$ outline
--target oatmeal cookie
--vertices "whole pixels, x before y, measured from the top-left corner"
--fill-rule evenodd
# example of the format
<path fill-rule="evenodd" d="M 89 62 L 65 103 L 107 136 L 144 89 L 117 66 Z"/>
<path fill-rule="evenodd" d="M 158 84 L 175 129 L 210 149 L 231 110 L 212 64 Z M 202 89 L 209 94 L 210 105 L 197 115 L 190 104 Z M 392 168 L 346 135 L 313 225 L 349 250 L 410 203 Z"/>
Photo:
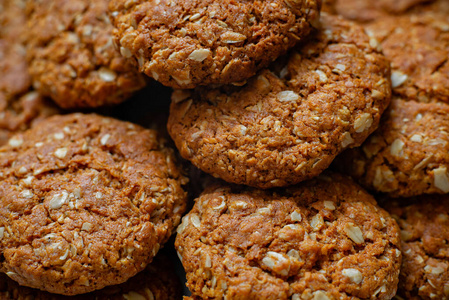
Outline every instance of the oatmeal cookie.
<path fill-rule="evenodd" d="M 449 197 L 446 195 L 427 195 L 409 199 L 404 199 L 400 202 L 390 200 L 386 206 L 386 208 L 398 222 L 401 230 L 403 257 L 398 288 L 398 294 L 406 299 L 412 300 L 431 299 L 449 299 L 449 247 L 447 243 L 449 239 Z"/>
<path fill-rule="evenodd" d="M 27 57 L 30 64 L 30 71 L 35 87 L 43 94 L 49 96 L 61 107 L 68 108 L 95 107 L 114 104 L 121 102 L 146 85 L 145 79 L 132 64 L 120 55 L 119 51 L 115 49 L 112 39 L 112 29 L 107 12 L 108 0 L 98 0 L 94 1 L 84 0 L 38 0 L 29 2 L 28 9 L 28 52 Z"/>
<path fill-rule="evenodd" d="M 405 98 L 425 102 L 435 102 L 440 101 L 449 102 L 449 18 L 449 14 L 427 13 L 425 14 L 382 18 L 367 27 L 367 32 L 379 42 L 385 56 L 391 61 L 392 73 L 392 86 L 395 93 Z"/>
<path fill-rule="evenodd" d="M 394 99 L 383 117 L 379 128 L 360 148 L 356 148 L 345 151 L 336 161 L 336 165 L 340 170 L 353 176 L 366 188 L 385 193 L 392 197 L 405 197 L 423 194 L 438 193 L 449 193 L 449 106 L 443 103 L 424 103 Z"/>
<path fill-rule="evenodd" d="M 0 273 L 0 299 L 5 300 L 155 300 L 177 300 L 181 299 L 181 285 L 167 256 L 158 254 L 145 270 L 133 277 L 123 284 L 105 287 L 104 289 L 92 292 L 92 293 L 75 296 L 66 296 L 54 294 L 22 286 L 19 285 L 4 274 Z"/>
<path fill-rule="evenodd" d="M 327 173 L 297 186 L 275 190 L 260 190 L 226 184 L 208 187 L 196 201 L 194 208 L 185 216 L 177 230 L 175 245 L 187 274 L 187 286 L 195 297 L 206 299 L 391 299 L 396 292 L 401 258 L 399 231 L 395 222 L 384 210 L 378 207 L 373 197 L 348 178 L 337 174 Z"/>
<path fill-rule="evenodd" d="M 337 17 L 322 14 L 322 27 L 308 42 L 303 44 L 290 54 L 287 62 L 278 61 L 268 70 L 264 70 L 242 87 L 201 88 L 191 91 L 178 90 L 173 93 L 168 126 L 168 130 L 182 156 L 204 171 L 229 182 L 264 188 L 290 185 L 315 176 L 327 168 L 337 154 L 347 147 L 359 146 L 377 127 L 381 115 L 389 103 L 391 94 L 389 64 L 385 58 L 370 46 L 370 40 L 361 27 Z"/>
<path fill-rule="evenodd" d="M 72 114 L 51 117 L 29 130 L 10 139 L 7 145 L 0 149 L 0 235 L 1 271 L 20 284 L 54 293 L 69 295 L 84 293 L 123 282 L 145 268 L 178 224 L 186 205 L 186 195 L 181 186 L 187 182 L 177 166 L 172 149 L 166 148 L 155 131 L 147 130 L 133 124 L 95 115 Z"/>
<path fill-rule="evenodd" d="M 140 0 L 131 2 L 126 0 L 112 0 L 109 7 L 115 28 L 114 36 L 123 56 L 127 58 L 134 57 L 141 71 L 165 85 L 177 88 L 193 88 L 199 85 L 222 84 L 237 82 L 248 79 L 304 38 L 311 31 L 311 24 L 319 19 L 320 0 L 303 0 L 299 1 L 289 0 L 246 0 Z"/>
<path fill-rule="evenodd" d="M 22 43 L 25 19 L 24 1 L 0 1 L 0 111 L 0 145 L 4 145 L 14 133 L 28 129 L 33 124 L 49 116 L 58 112 L 56 106 L 48 100 L 44 98 L 31 88 L 31 82 L 27 67 L 25 60 L 25 49 Z"/>

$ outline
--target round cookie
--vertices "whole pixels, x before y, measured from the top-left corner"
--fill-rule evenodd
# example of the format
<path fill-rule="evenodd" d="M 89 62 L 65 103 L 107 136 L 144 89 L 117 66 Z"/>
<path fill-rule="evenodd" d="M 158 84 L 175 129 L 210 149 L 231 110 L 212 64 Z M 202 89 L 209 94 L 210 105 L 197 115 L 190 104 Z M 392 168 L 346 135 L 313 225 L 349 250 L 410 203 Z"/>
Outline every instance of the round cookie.
<path fill-rule="evenodd" d="M 291 53 L 286 62 L 279 60 L 268 70 L 263 70 L 241 87 L 199 88 L 191 92 L 178 90 L 173 93 L 168 126 L 168 130 L 182 156 L 204 171 L 229 182 L 264 188 L 290 185 L 315 176 L 327 168 L 337 154 L 346 148 L 358 146 L 377 128 L 380 117 L 389 102 L 391 93 L 389 62 L 370 45 L 370 39 L 357 24 L 322 13 L 322 28 L 308 41 Z"/>
<path fill-rule="evenodd" d="M 395 93 L 405 98 L 425 102 L 433 102 L 440 101 L 449 102 L 449 64 L 448 60 L 449 54 L 449 14 L 440 14 L 435 12 L 416 15 L 409 15 L 397 17 L 390 17 L 382 18 L 366 27 L 369 34 L 379 41 L 385 55 L 391 62 L 392 72 L 392 86 Z"/>
<path fill-rule="evenodd" d="M 87 0 L 40 0 L 29 1 L 28 10 L 28 51 L 27 56 L 34 85 L 42 94 L 49 96 L 61 107 L 70 108 L 95 107 L 114 104 L 121 102 L 146 85 L 145 79 L 134 66 L 120 55 L 119 51 L 115 49 L 112 39 L 112 28 L 107 13 L 108 0 L 91 1 Z"/>
<path fill-rule="evenodd" d="M 175 243 L 179 255 L 187 274 L 187 286 L 195 297 L 205 299 L 391 299 L 396 292 L 401 259 L 399 231 L 395 222 L 384 210 L 378 207 L 373 197 L 348 178 L 337 174 L 328 173 L 296 186 L 275 190 L 258 190 L 241 186 L 219 185 L 208 187 L 196 201 L 194 207 L 182 220 Z"/>
<path fill-rule="evenodd" d="M 439 195 L 429 196 L 427 195 L 418 197 L 414 199 L 404 199 L 400 202 L 394 202 L 390 199 L 387 204 L 386 208 L 396 220 L 400 226 L 403 252 L 403 257 L 398 288 L 398 294 L 406 299 L 414 300 L 429 299 L 449 299 L 449 247 L 446 242 L 449 238 L 449 197 L 446 195 Z"/>
<path fill-rule="evenodd" d="M 31 82 L 27 67 L 25 60 L 25 49 L 22 43 L 25 27 L 24 25 L 25 21 L 24 1 L 14 1 L 2 1 L 0 8 L 0 113 L 0 145 L 4 145 L 14 133 L 28 129 L 34 123 L 49 116 L 58 112 L 56 106 L 31 89 Z"/>
<path fill-rule="evenodd" d="M 282 0 L 235 0 L 141 0 L 132 2 L 125 0 L 112 0 L 109 7 L 115 28 L 114 35 L 123 56 L 127 58 L 134 57 L 141 71 L 165 85 L 176 88 L 193 88 L 200 85 L 225 84 L 243 81 L 254 75 L 257 71 L 265 67 L 309 34 L 312 23 L 318 20 L 321 0 L 306 0 L 302 1 Z"/>
<path fill-rule="evenodd" d="M 177 225 L 186 205 L 186 195 L 181 186 L 187 181 L 176 165 L 172 149 L 166 147 L 155 131 L 147 130 L 133 124 L 95 115 L 72 114 L 51 117 L 29 130 L 10 139 L 8 145 L 0 149 L 0 252 L 2 256 L 0 270 L 22 285 L 66 295 L 85 293 L 111 285 L 122 283 L 146 267 Z"/>
<path fill-rule="evenodd" d="M 17 283 L 10 279 L 4 274 L 0 273 L 0 298 L 3 300 L 155 300 L 179 300 L 182 296 L 180 282 L 175 273 L 172 265 L 167 256 L 158 254 L 145 270 L 133 277 L 123 284 L 105 287 L 104 289 L 85 294 L 74 296 L 66 296 L 54 294 L 18 285 Z"/>
<path fill-rule="evenodd" d="M 370 22 L 389 15 L 394 15 L 403 14 L 412 9 L 422 4 L 435 1 L 436 0 L 398 0 L 394 1 L 390 0 L 379 0 L 375 1 L 371 0 L 334 0 L 333 7 L 336 13 L 345 17 L 346 18 L 360 22 Z"/>
<path fill-rule="evenodd" d="M 363 186 L 371 190 L 386 193 L 392 197 L 405 197 L 423 194 L 440 193 L 449 193 L 449 176 L 448 172 L 449 166 L 449 105 L 442 103 L 423 103 L 412 101 L 406 101 L 395 98 L 382 119 L 379 129 L 373 133 L 361 147 L 348 150 L 336 159 L 336 166 L 341 170 L 357 179 Z"/>

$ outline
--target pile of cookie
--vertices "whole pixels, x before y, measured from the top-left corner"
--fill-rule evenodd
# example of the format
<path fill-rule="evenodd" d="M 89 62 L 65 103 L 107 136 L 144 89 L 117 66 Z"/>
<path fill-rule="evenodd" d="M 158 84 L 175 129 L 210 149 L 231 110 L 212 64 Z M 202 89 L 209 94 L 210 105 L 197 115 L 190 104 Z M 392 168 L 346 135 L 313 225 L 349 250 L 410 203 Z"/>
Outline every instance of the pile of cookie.
<path fill-rule="evenodd" d="M 0 299 L 181 299 L 181 286 L 170 262 L 182 264 L 191 299 L 393 299 L 449 299 L 449 200 L 445 199 L 449 190 L 449 104 L 449 2 L 445 0 L 250 0 L 182 0 L 0 0 L 0 219 Z"/>

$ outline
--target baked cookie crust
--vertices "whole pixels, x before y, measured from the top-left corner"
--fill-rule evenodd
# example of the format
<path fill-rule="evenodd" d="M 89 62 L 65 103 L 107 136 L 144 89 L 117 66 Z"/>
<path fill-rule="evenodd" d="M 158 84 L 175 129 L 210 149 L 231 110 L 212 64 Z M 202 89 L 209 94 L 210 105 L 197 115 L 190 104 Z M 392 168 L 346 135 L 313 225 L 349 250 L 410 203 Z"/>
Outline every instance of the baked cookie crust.
<path fill-rule="evenodd" d="M 97 300 L 178 300 L 182 298 L 181 285 L 167 256 L 158 254 L 151 263 L 144 270 L 133 277 L 123 284 L 105 287 L 104 289 L 85 294 L 74 296 L 66 296 L 54 294 L 18 285 L 17 283 L 10 279 L 7 275 L 0 273 L 0 298 L 4 300 Z"/>
<path fill-rule="evenodd" d="M 1 271 L 20 284 L 58 294 L 71 295 L 90 292 L 109 285 L 120 284 L 144 269 L 167 240 L 179 222 L 186 205 L 186 194 L 181 186 L 187 181 L 177 166 L 172 150 L 166 147 L 155 131 L 147 130 L 133 124 L 95 115 L 72 114 L 64 116 L 55 116 L 43 121 L 31 129 L 10 139 L 8 145 L 0 149 L 0 234 Z"/>
<path fill-rule="evenodd" d="M 280 0 L 252 0 L 248 1 L 240 0 L 140 0 L 131 2 L 126 0 L 112 0 L 109 7 L 115 29 L 113 34 L 123 56 L 127 58 L 134 57 L 141 71 L 165 85 L 176 88 L 193 88 L 200 85 L 225 84 L 243 81 L 254 75 L 257 71 L 265 67 L 309 34 L 313 22 L 318 21 L 321 0 L 284 1 Z"/>
<path fill-rule="evenodd" d="M 286 189 L 258 190 L 245 187 L 222 184 L 208 187 L 197 200 L 192 210 L 185 216 L 177 230 L 175 245 L 187 274 L 187 286 L 195 297 L 205 299 L 390 299 L 395 295 L 401 259 L 399 230 L 394 220 L 382 209 L 378 207 L 373 197 L 367 193 L 347 177 L 330 173 Z"/>
<path fill-rule="evenodd" d="M 366 27 L 368 33 L 378 41 L 386 57 L 391 61 L 392 73 L 392 84 L 393 92 L 403 98 L 423 102 L 449 102 L 449 31 L 449 13 L 432 12 L 432 13 L 415 14 L 397 17 L 389 17 L 381 18 Z"/>
<path fill-rule="evenodd" d="M 412 101 L 406 101 L 395 98 L 382 119 L 379 129 L 373 133 L 361 147 L 348 150 L 336 159 L 336 166 L 341 170 L 349 174 L 359 181 L 366 188 L 387 194 L 392 197 L 408 197 L 423 194 L 430 194 L 435 193 L 444 194 L 449 192 L 449 178 L 448 174 L 449 164 L 449 135 L 449 105 L 442 103 L 423 103 Z"/>

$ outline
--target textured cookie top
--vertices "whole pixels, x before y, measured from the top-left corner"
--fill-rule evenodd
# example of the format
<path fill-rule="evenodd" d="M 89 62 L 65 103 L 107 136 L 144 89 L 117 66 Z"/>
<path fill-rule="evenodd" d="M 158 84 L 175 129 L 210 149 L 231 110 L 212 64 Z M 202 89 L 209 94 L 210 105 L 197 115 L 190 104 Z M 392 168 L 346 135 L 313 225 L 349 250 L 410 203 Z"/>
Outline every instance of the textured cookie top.
<path fill-rule="evenodd" d="M 0 106 L 0 145 L 5 144 L 13 133 L 18 131 L 22 131 L 29 128 L 31 124 L 48 116 L 57 112 L 56 107 L 37 93 L 31 89 L 31 81 L 29 76 L 25 59 L 25 49 L 21 42 L 23 40 L 25 19 L 24 1 L 1 1 L 0 4 Z"/>
<path fill-rule="evenodd" d="M 449 54 L 449 14 L 439 14 L 435 12 L 429 14 L 382 18 L 367 27 L 367 31 L 379 41 L 385 55 L 391 62 L 392 72 L 392 86 L 394 92 L 406 98 L 426 102 L 444 101 L 449 103 L 449 64 L 448 60 Z"/>
<path fill-rule="evenodd" d="M 422 196 L 415 199 L 405 199 L 401 202 L 389 202 L 386 207 L 399 224 L 401 232 L 403 260 L 401 269 L 398 293 L 406 299 L 416 300 L 425 299 L 449 299 L 449 247 L 447 243 L 449 239 L 449 198 L 446 194 L 441 196 Z"/>
<path fill-rule="evenodd" d="M 348 172 L 364 186 L 372 190 L 383 192 L 395 197 L 404 197 L 418 195 L 426 193 L 449 193 L 449 104 L 423 103 L 394 99 L 383 117 L 379 129 L 367 139 L 361 148 L 356 148 L 346 151 L 336 162 L 340 169 Z"/>
<path fill-rule="evenodd" d="M 28 10 L 28 52 L 27 57 L 30 64 L 30 71 L 36 88 L 42 93 L 51 97 L 63 108 L 95 107 L 103 105 L 119 103 L 127 98 L 135 91 L 145 86 L 145 81 L 142 75 L 128 62 L 120 54 L 114 47 L 112 39 L 112 26 L 107 15 L 108 0 L 98 0 L 94 1 L 84 0 L 40 0 L 29 1 Z"/>
<path fill-rule="evenodd" d="M 186 195 L 181 186 L 186 180 L 178 169 L 171 149 L 165 147 L 155 131 L 147 130 L 129 123 L 94 115 L 73 114 L 73 115 L 51 117 L 29 130 L 10 139 L 8 145 L 0 149 L 0 231 L 1 235 L 0 248 L 2 255 L 1 270 L 20 284 L 57 293 L 69 295 L 88 292 L 122 282 L 143 269 L 171 234 L 185 208 Z"/>
<path fill-rule="evenodd" d="M 270 70 L 264 70 L 242 87 L 224 87 L 220 89 L 199 88 L 194 91 L 175 91 L 172 97 L 168 129 L 182 156 L 204 171 L 231 182 L 263 188 L 289 185 L 316 176 L 328 166 L 337 154 L 345 148 L 359 146 L 370 133 L 377 128 L 380 117 L 390 100 L 391 91 L 389 65 L 386 59 L 370 46 L 370 40 L 361 27 L 340 18 L 322 14 L 322 27 L 307 43 L 303 44 L 290 54 L 287 62 L 278 61 Z"/>
<path fill-rule="evenodd" d="M 373 197 L 368 194 L 346 177 L 330 173 L 297 186 L 284 189 L 266 191 L 226 185 L 210 187 L 197 199 L 194 207 L 183 219 L 177 230 L 176 247 L 187 274 L 187 286 L 193 294 L 203 299 L 372 299 L 391 299 L 396 291 L 401 257 L 399 231 L 395 222 L 386 212 L 378 207 Z"/>
<path fill-rule="evenodd" d="M 123 56 L 129 58 L 134 57 L 141 71 L 165 85 L 177 88 L 193 88 L 199 85 L 222 84 L 242 81 L 252 76 L 305 37 L 310 31 L 312 22 L 318 20 L 321 0 L 263 0 L 224 0 L 220 1 L 210 0 L 139 0 L 135 1 L 119 0 L 112 0 L 109 7 L 115 27 L 114 35 Z"/>
<path fill-rule="evenodd" d="M 402 14 L 411 9 L 421 4 L 434 1 L 434 0 L 379 0 L 374 1 L 372 0 L 335 0 L 330 4 L 337 13 L 347 18 L 361 22 L 365 22 L 374 21 L 382 17 L 389 15 L 395 15 Z"/>
<path fill-rule="evenodd" d="M 58 295 L 18 285 L 17 283 L 10 279 L 4 274 L 0 273 L 0 298 L 3 300 L 155 300 L 177 300 L 181 299 L 181 286 L 168 257 L 158 254 L 151 263 L 146 268 L 146 269 L 122 284 L 106 287 L 104 289 L 85 294 L 74 296 L 68 296 Z"/>

